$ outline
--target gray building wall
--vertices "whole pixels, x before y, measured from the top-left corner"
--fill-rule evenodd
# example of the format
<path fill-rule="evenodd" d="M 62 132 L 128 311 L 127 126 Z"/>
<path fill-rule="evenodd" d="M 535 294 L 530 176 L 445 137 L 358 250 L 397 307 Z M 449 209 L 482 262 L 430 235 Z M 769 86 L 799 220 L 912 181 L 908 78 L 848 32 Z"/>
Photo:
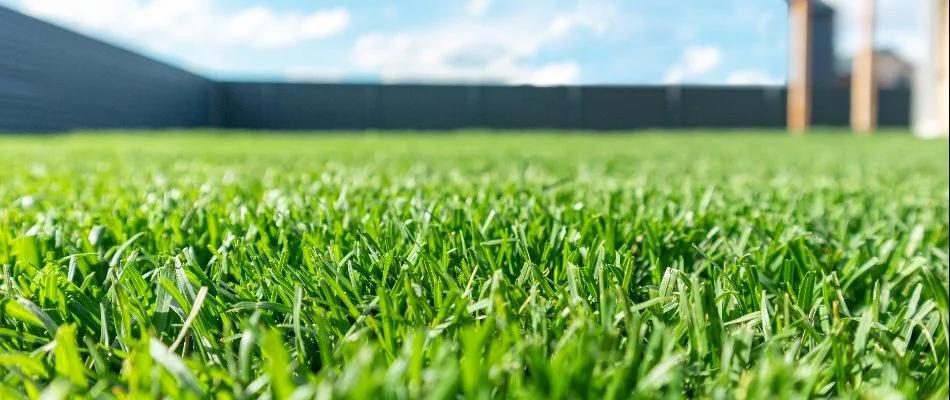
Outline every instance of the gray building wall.
<path fill-rule="evenodd" d="M 155 128 L 207 126 L 211 124 L 211 81 L 207 79 L 19 13 L 0 6 L 0 131 L 17 132 L 34 132 L 105 128 Z"/>
<path fill-rule="evenodd" d="M 833 8 L 817 0 L 814 9 L 812 56 L 812 63 L 813 85 L 817 87 L 830 87 L 836 85 L 836 57 L 835 38 L 836 14 Z"/>

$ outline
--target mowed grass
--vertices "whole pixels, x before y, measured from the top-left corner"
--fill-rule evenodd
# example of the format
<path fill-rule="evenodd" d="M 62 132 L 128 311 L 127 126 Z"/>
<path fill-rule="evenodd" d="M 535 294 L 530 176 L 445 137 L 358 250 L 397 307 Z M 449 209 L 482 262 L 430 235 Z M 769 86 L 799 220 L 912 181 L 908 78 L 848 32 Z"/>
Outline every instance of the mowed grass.
<path fill-rule="evenodd" d="M 775 399 L 820 397 L 946 399 L 948 390 L 948 142 L 920 141 L 904 135 L 788 137 L 779 133 L 591 135 L 491 133 L 357 135 L 219 134 L 198 132 L 0 137 L 0 398 L 263 398 L 522 399 L 706 398 Z"/>

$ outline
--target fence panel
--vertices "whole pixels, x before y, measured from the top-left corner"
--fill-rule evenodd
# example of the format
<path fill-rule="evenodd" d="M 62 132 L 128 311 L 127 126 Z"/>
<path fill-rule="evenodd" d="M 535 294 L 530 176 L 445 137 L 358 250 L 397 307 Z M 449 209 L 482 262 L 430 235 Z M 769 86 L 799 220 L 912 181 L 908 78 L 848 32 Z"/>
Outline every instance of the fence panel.
<path fill-rule="evenodd" d="M 471 124 L 469 112 L 469 92 L 466 86 L 402 85 L 380 86 L 378 102 L 380 114 L 380 126 L 385 129 L 455 129 L 467 127 Z"/>
<path fill-rule="evenodd" d="M 517 87 L 487 86 L 480 89 L 479 115 L 478 126 L 499 129 L 570 129 L 570 113 L 568 95 L 568 89 L 563 87 L 533 87 L 521 86 Z"/>
<path fill-rule="evenodd" d="M 681 126 L 687 128 L 724 128 L 759 127 L 767 125 L 767 112 L 765 104 L 765 90 L 760 87 L 732 88 L 711 87 L 683 87 L 680 94 Z"/>
<path fill-rule="evenodd" d="M 817 127 L 846 127 L 850 125 L 850 96 L 849 89 L 843 88 L 814 88 L 812 92 L 813 96 L 812 105 L 812 124 Z"/>
<path fill-rule="evenodd" d="M 277 119 L 273 125 L 278 129 L 290 129 L 294 130 L 307 129 L 349 130 L 364 129 L 369 124 L 367 112 L 367 95 L 368 87 L 364 85 L 291 84 L 280 85 L 276 104 L 273 105 Z"/>
<path fill-rule="evenodd" d="M 263 118 L 263 112 L 262 85 L 249 83 L 229 83 L 221 85 L 218 94 L 223 99 L 219 101 L 224 108 L 221 113 L 223 117 L 222 126 L 226 128 L 253 129 L 259 129 L 266 128 Z"/>
<path fill-rule="evenodd" d="M 911 102 L 912 94 L 910 89 L 884 89 L 879 92 L 878 103 L 879 125 L 885 127 L 906 127 L 911 125 Z"/>
<path fill-rule="evenodd" d="M 584 129 L 601 130 L 621 130 L 659 128 L 666 126 L 668 109 L 666 101 L 667 93 L 666 88 L 660 87 L 583 87 L 581 91 L 582 117 L 582 125 Z"/>

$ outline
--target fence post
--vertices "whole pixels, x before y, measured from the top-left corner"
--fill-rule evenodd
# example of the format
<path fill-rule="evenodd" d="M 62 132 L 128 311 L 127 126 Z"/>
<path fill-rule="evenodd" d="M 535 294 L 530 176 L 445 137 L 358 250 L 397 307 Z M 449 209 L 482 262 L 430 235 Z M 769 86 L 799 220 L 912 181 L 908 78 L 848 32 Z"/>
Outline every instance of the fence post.
<path fill-rule="evenodd" d="M 666 124 L 668 128 L 677 128 L 682 127 L 682 86 L 678 85 L 671 85 L 666 88 Z"/>
<path fill-rule="evenodd" d="M 260 84 L 259 97 L 258 122 L 257 124 L 259 129 L 267 129 L 267 102 L 269 97 L 268 92 L 269 84 Z"/>
<path fill-rule="evenodd" d="M 581 86 L 568 86 L 566 91 L 568 106 L 568 127 L 577 130 L 583 129 L 583 95 Z"/>
<path fill-rule="evenodd" d="M 789 58 L 790 63 L 788 76 L 787 125 L 790 132 L 794 134 L 803 134 L 809 129 L 812 121 L 812 50 L 813 6 L 812 0 L 791 0 L 789 4 L 789 23 L 791 43 Z"/>
<path fill-rule="evenodd" d="M 869 134 L 876 130 L 878 122 L 878 95 L 877 90 L 874 41 L 876 0 L 864 0 L 859 34 L 861 41 L 860 47 L 853 59 L 851 71 L 851 98 L 850 121 L 852 131 L 857 134 Z"/>
<path fill-rule="evenodd" d="M 212 128 L 221 128 L 227 126 L 227 116 L 226 111 L 228 107 L 228 101 L 227 97 L 228 83 L 210 82 L 208 84 L 209 89 L 208 110 L 208 117 L 207 124 Z"/>
<path fill-rule="evenodd" d="M 380 128 L 377 120 L 379 91 L 377 85 L 365 85 L 364 96 L 364 129 L 369 129 Z"/>
<path fill-rule="evenodd" d="M 763 93 L 763 119 L 762 124 L 767 127 L 778 127 L 782 125 L 782 108 L 780 102 L 782 93 L 778 88 L 766 86 L 762 88 Z"/>
<path fill-rule="evenodd" d="M 481 127 L 480 113 L 481 107 L 481 87 L 476 85 L 467 85 L 466 112 L 466 117 L 467 119 L 464 124 L 464 128 L 472 128 Z"/>

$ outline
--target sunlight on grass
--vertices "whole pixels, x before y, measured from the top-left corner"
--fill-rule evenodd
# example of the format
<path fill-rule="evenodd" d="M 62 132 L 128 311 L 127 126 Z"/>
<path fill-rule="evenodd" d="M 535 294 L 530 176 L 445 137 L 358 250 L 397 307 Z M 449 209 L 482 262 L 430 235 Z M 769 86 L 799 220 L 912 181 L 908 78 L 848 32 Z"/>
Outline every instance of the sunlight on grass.
<path fill-rule="evenodd" d="M 946 142 L 925 142 L 898 135 L 874 137 L 711 134 L 580 135 L 489 133 L 304 136 L 184 133 L 0 138 L 0 352 L 0 399 L 76 394 L 98 398 L 339 398 L 723 398 L 896 397 L 938 399 L 948 395 L 948 150 Z"/>

